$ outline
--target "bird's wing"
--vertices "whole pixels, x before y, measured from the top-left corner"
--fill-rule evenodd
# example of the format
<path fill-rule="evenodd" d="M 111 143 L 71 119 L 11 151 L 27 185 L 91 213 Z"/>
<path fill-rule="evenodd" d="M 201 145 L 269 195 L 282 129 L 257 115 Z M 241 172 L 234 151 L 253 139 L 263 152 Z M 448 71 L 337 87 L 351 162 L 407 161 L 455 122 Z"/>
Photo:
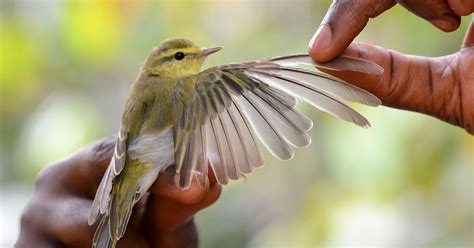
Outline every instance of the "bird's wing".
<path fill-rule="evenodd" d="M 89 226 L 96 222 L 99 217 L 104 214 L 109 206 L 110 195 L 112 188 L 112 184 L 113 180 L 123 169 L 125 165 L 126 157 L 127 143 L 127 139 L 128 133 L 125 128 L 121 127 L 117 137 L 114 150 L 114 154 L 106 171 L 96 192 L 94 200 L 92 204 L 89 219 Z"/>
<path fill-rule="evenodd" d="M 338 71 L 352 71 L 365 73 L 372 74 L 382 74 L 384 71 L 382 67 L 377 64 L 367 60 L 342 55 L 330 61 L 322 63 L 312 60 L 308 54 L 294 54 L 292 55 L 276 57 L 263 61 L 267 61 L 288 66 L 301 64 L 305 64 L 312 65 L 316 67 L 326 69 Z"/>
<path fill-rule="evenodd" d="M 298 99 L 302 99 L 318 109 L 363 127 L 369 127 L 369 122 L 364 117 L 344 103 L 344 99 L 376 107 L 381 103 L 379 99 L 370 93 L 324 73 L 302 69 L 294 66 L 298 63 L 314 64 L 308 55 L 293 55 L 289 56 L 253 62 L 231 64 L 212 68 L 182 80 L 180 84 L 185 85 L 194 84 L 194 90 L 190 99 L 174 126 L 175 158 L 176 172 L 180 174 L 180 187 L 184 189 L 189 187 L 194 173 L 202 186 L 207 174 L 208 158 L 218 183 L 225 184 L 231 179 L 237 179 L 249 173 L 255 168 L 263 165 L 263 157 L 257 142 L 256 136 L 269 151 L 279 159 L 285 160 L 293 158 L 293 147 L 303 147 L 309 145 L 311 140 L 307 132 L 312 126 L 312 121 L 294 108 Z M 334 61 L 328 66 L 332 69 L 346 69 L 379 74 L 380 68 L 376 64 L 358 59 L 352 60 L 345 56 L 351 63 Z"/>

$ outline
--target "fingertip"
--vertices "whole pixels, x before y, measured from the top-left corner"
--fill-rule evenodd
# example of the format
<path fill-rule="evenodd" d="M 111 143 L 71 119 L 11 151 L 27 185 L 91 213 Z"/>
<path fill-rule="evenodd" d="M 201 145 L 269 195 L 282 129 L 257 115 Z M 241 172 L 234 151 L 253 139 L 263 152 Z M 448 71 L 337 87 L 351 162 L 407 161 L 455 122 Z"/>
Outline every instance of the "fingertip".
<path fill-rule="evenodd" d="M 213 199 L 212 203 L 216 201 L 220 196 L 222 192 L 222 186 L 218 184 L 214 184 L 211 189 L 210 189 L 208 194 L 211 200 Z"/>
<path fill-rule="evenodd" d="M 390 1 L 349 1 L 334 1 L 326 14 L 322 23 L 309 43 L 309 53 L 312 59 L 318 62 L 326 62 L 331 60 L 342 54 L 347 47 L 364 28 L 369 20 L 369 17 L 374 17 L 386 10 L 390 8 L 395 4 Z"/>
<path fill-rule="evenodd" d="M 199 202 L 208 194 L 210 187 L 209 181 L 206 177 L 204 185 L 200 185 L 200 184 L 196 178 L 195 176 L 189 188 L 185 190 L 173 191 L 174 195 L 173 199 L 174 199 L 184 204 L 194 204 Z"/>
<path fill-rule="evenodd" d="M 197 182 L 198 181 L 193 181 L 193 182 L 190 187 L 186 190 L 179 190 L 181 189 L 171 191 L 169 195 L 169 198 L 183 204 L 188 205 L 194 204 L 200 202 L 207 194 L 209 190 L 209 184 L 208 182 L 204 188 L 200 186 Z"/>
<path fill-rule="evenodd" d="M 456 30 L 457 30 L 460 25 L 460 19 L 459 19 L 452 17 L 453 18 L 441 19 L 431 20 L 430 23 L 439 29 L 445 32 L 452 32 Z"/>
<path fill-rule="evenodd" d="M 315 60 L 319 62 L 323 62 L 332 59 L 334 55 L 328 53 L 331 49 L 332 36 L 332 32 L 330 28 L 327 24 L 321 24 L 316 32 L 311 39 L 309 45 L 309 52 L 311 57 Z"/>
<path fill-rule="evenodd" d="M 218 184 L 213 184 L 215 185 L 210 186 L 209 190 L 206 196 L 202 199 L 202 203 L 201 208 L 204 208 L 216 202 L 220 196 L 222 192 L 222 186 Z"/>
<path fill-rule="evenodd" d="M 206 178 L 204 185 L 200 185 L 195 176 L 189 188 L 185 190 L 183 190 L 176 186 L 176 180 L 179 175 L 175 174 L 174 170 L 173 168 L 169 168 L 159 176 L 157 180 L 152 186 L 149 191 L 153 194 L 156 194 L 168 199 L 184 204 L 192 204 L 196 203 L 200 201 L 205 197 L 208 192 L 210 187 L 209 179 Z"/>
<path fill-rule="evenodd" d="M 330 26 L 326 24 L 322 24 L 311 40 L 309 46 L 308 52 L 310 56 L 314 61 L 322 63 L 330 61 L 342 54 L 351 42 L 353 38 L 351 37 L 346 37 L 346 35 L 339 35 L 333 36 Z"/>

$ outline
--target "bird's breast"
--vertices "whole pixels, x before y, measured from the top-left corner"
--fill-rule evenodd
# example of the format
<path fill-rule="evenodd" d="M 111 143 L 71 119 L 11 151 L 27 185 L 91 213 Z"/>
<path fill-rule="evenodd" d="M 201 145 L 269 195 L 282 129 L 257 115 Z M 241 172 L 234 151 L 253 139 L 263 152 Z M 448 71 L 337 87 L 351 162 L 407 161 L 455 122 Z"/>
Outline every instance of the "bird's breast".
<path fill-rule="evenodd" d="M 130 143 L 127 155 L 130 159 L 137 160 L 144 165 L 149 166 L 158 166 L 163 169 L 170 165 L 174 163 L 174 150 L 173 133 L 171 127 L 159 133 L 143 133 L 133 140 Z"/>

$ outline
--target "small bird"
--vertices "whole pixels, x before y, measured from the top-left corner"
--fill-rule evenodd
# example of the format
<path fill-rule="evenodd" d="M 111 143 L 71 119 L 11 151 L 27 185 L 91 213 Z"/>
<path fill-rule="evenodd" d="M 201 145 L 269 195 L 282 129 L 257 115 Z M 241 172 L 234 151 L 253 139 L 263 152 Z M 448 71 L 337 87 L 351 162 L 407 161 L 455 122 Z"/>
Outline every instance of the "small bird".
<path fill-rule="evenodd" d="M 377 97 L 366 91 L 324 73 L 303 69 L 296 66 L 303 64 L 334 70 L 347 70 L 380 75 L 384 70 L 379 66 L 366 60 L 344 56 L 326 63 L 316 63 L 305 53 L 249 62 L 235 63 L 214 67 L 201 71 L 201 67 L 207 56 L 218 51 L 223 47 L 202 48 L 185 39 L 168 39 L 153 49 L 147 57 L 131 87 L 131 91 L 126 101 L 116 142 L 114 154 L 100 184 L 91 207 L 89 222 L 90 226 L 101 219 L 93 239 L 93 247 L 114 247 L 125 232 L 134 206 L 148 190 L 161 172 L 173 165 L 179 177 L 178 187 L 185 191 L 189 187 L 194 176 L 202 187 L 208 174 L 208 163 L 213 171 L 218 183 L 225 185 L 231 180 L 240 179 L 265 163 L 257 141 L 257 137 L 273 155 L 282 160 L 290 160 L 294 154 L 293 147 L 306 147 L 312 141 L 307 133 L 314 125 L 311 120 L 294 108 L 300 99 L 321 110 L 362 127 L 370 126 L 368 120 L 343 102 L 347 100 L 377 107 L 381 102 Z"/>

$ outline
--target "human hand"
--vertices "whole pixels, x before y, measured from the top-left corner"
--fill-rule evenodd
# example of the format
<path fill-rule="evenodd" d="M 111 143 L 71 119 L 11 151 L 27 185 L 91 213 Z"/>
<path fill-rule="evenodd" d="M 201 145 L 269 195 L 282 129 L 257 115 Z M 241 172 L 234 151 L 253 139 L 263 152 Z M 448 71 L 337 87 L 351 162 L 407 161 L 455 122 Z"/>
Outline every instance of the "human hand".
<path fill-rule="evenodd" d="M 312 58 L 321 62 L 333 59 L 342 53 L 352 56 L 370 60 L 382 66 L 386 72 L 381 75 L 368 75 L 351 72 L 339 72 L 324 70 L 326 72 L 367 90 L 378 96 L 382 101 L 384 105 L 402 109 L 425 113 L 466 129 L 470 133 L 474 135 L 474 18 L 469 27 L 460 50 L 456 53 L 443 57 L 433 58 L 405 55 L 383 48 L 357 42 L 351 43 L 354 38 L 365 26 L 369 18 L 374 17 L 393 6 L 395 1 L 384 1 L 340 0 L 333 3 L 311 43 L 309 52 Z M 454 0 L 418 1 L 404 0 L 399 2 L 418 15 L 426 19 L 439 28 L 445 31 L 452 31 L 459 26 L 459 16 L 469 14 L 474 11 L 474 1 L 466 1 Z"/>
<path fill-rule="evenodd" d="M 93 226 L 88 225 L 88 217 L 93 198 L 114 150 L 115 138 L 106 138 L 83 149 L 70 158 L 46 168 L 37 178 L 35 192 L 30 202 L 22 214 L 20 235 L 15 247 L 90 247 L 97 224 Z M 189 190 L 182 191 L 175 186 L 174 179 L 174 168 L 169 168 L 166 172 L 162 173 L 146 195 L 138 202 L 134 208 L 130 223 L 125 235 L 118 243 L 118 247 L 196 247 L 198 240 L 196 227 L 193 221 L 193 215 L 198 211 L 214 203 L 220 195 L 221 187 L 216 181 L 213 175 L 209 176 L 204 188 L 193 182 Z"/>

